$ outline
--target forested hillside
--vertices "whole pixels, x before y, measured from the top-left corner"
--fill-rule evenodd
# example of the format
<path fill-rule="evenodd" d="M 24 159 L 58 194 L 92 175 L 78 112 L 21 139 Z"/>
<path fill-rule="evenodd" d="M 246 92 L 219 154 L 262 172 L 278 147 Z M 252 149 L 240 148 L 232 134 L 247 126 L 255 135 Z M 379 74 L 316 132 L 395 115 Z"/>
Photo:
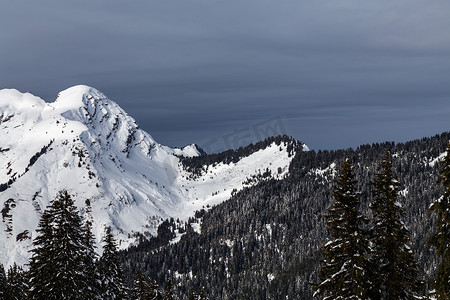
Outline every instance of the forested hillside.
<path fill-rule="evenodd" d="M 190 224 L 180 230 L 174 223 L 166 222 L 165 238 L 162 243 L 145 242 L 122 253 L 122 259 L 126 273 L 130 279 L 137 270 L 141 270 L 145 276 L 155 280 L 162 286 L 170 279 L 176 287 L 175 291 L 179 296 L 186 297 L 194 290 L 204 289 L 211 299 L 287 299 L 311 299 L 313 294 L 310 283 L 315 281 L 320 249 L 328 235 L 322 218 L 330 204 L 333 179 L 343 162 L 348 159 L 355 168 L 359 191 L 364 192 L 361 201 L 361 211 L 370 217 L 368 205 L 372 197 L 370 193 L 374 175 L 385 153 L 389 151 L 392 155 L 393 171 L 400 181 L 400 202 L 406 214 L 405 221 L 410 233 L 411 244 L 427 281 L 431 280 L 436 264 L 434 250 L 425 243 L 433 229 L 433 216 L 428 213 L 428 206 L 442 194 L 442 188 L 436 184 L 438 176 L 438 158 L 445 150 L 450 133 L 444 133 L 433 137 L 399 144 L 385 143 L 361 146 L 355 150 L 321 151 L 297 151 L 290 167 L 289 176 L 281 180 L 267 180 L 234 194 L 229 200 L 204 212 L 198 212 L 197 219 L 191 218 Z M 168 243 L 179 232 L 184 233 L 178 242 Z M 201 223 L 199 231 L 197 222 Z"/>

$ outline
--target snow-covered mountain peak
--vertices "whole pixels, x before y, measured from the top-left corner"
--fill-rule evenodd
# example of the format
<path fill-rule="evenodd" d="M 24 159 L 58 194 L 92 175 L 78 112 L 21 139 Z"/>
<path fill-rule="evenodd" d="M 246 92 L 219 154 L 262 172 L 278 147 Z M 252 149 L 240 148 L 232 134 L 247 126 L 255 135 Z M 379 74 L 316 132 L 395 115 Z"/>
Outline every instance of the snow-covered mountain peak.
<path fill-rule="evenodd" d="M 136 233 L 153 234 L 161 220 L 170 217 L 186 220 L 197 210 L 219 203 L 229 198 L 233 191 L 242 189 L 248 182 L 248 178 L 255 178 L 264 170 L 270 170 L 274 177 L 279 178 L 287 173 L 291 158 L 288 145 L 273 143 L 242 156 L 231 163 L 218 163 L 204 168 L 208 171 L 193 177 L 181 162 L 182 157 L 193 157 L 202 154 L 200 148 L 193 144 L 179 150 L 158 144 L 148 133 L 139 128 L 135 121 L 116 103 L 97 90 L 87 86 L 75 86 L 59 93 L 56 101 L 48 103 L 28 93 L 21 93 L 16 90 L 0 90 L 0 192 L 0 209 L 2 218 L 0 224 L 0 262 L 9 265 L 15 262 L 21 264 L 27 262 L 32 239 L 36 236 L 37 224 L 43 211 L 61 190 L 67 190 L 83 212 L 86 199 L 91 199 L 94 235 L 99 243 L 106 227 L 110 225 L 117 234 L 122 248 L 126 247 L 135 240 Z"/>
<path fill-rule="evenodd" d="M 76 110 L 89 104 L 87 102 L 107 99 L 107 97 L 97 90 L 88 86 L 82 85 L 71 87 L 59 93 L 55 101 L 51 105 L 57 110 L 63 113 L 63 112 L 71 110 Z"/>

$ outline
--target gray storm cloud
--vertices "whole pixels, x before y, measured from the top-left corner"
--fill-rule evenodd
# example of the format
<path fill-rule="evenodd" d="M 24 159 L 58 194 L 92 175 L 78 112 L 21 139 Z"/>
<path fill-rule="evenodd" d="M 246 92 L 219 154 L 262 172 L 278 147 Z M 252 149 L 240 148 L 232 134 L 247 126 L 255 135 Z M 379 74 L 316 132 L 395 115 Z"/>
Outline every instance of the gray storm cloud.
<path fill-rule="evenodd" d="M 95 87 L 120 104 L 147 131 L 153 135 L 158 142 L 172 146 L 182 146 L 188 143 L 206 144 L 213 139 L 220 141 L 229 134 L 278 117 L 282 120 L 286 133 L 304 141 L 313 149 L 353 147 L 363 143 L 388 140 L 402 141 L 436 134 L 448 130 L 450 86 L 450 22 L 448 1 L 268 1 L 207 0 L 139 1 L 128 2 L 112 0 L 108 1 L 79 1 L 72 3 L 57 1 L 3 1 L 0 7 L 0 86 L 31 92 L 51 102 L 59 91 L 76 84 L 87 84 Z"/>

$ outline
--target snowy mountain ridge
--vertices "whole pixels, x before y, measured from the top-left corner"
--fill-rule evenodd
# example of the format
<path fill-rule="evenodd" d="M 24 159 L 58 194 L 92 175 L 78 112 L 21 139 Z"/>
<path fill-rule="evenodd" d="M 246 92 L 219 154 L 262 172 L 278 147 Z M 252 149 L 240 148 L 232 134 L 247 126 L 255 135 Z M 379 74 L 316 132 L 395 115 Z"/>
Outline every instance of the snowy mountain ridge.
<path fill-rule="evenodd" d="M 0 175 L 0 207 L 2 218 L 0 225 L 0 263 L 10 266 L 13 262 L 23 264 L 27 262 L 39 219 L 43 211 L 61 190 L 67 190 L 73 197 L 78 207 L 84 212 L 85 200 L 89 199 L 92 206 L 94 235 L 99 243 L 106 227 L 110 225 L 118 235 L 121 249 L 134 242 L 136 233 L 154 234 L 157 226 L 162 219 L 172 217 L 184 220 L 192 216 L 194 211 L 206 206 L 220 203 L 229 198 L 233 190 L 240 190 L 248 183 L 247 179 L 258 175 L 261 171 L 269 170 L 272 177 L 281 178 L 287 174 L 292 157 L 284 144 L 278 145 L 274 143 L 233 163 L 219 163 L 207 168 L 208 172 L 194 178 L 182 167 L 180 156 L 200 156 L 199 149 L 193 144 L 180 149 L 175 149 L 158 144 L 149 134 L 139 128 L 134 119 L 129 116 L 117 104 L 95 89 L 87 86 L 75 86 L 59 93 L 56 101 L 49 103 L 30 94 L 8 89 L 0 90 L 0 166 L 3 171 Z"/>

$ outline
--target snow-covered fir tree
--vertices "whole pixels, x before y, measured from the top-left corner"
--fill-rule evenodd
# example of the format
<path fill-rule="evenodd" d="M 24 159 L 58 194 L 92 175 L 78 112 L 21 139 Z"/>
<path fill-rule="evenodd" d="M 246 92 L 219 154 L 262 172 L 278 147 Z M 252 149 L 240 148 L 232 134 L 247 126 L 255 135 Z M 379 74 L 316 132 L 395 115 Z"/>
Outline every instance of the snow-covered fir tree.
<path fill-rule="evenodd" d="M 393 174 L 390 153 L 386 151 L 384 159 L 380 164 L 381 172 L 376 174 L 374 179 L 372 192 L 373 196 L 371 207 L 373 214 L 372 240 L 373 246 L 373 265 L 376 266 L 376 276 L 374 277 L 373 294 L 373 299 L 416 299 L 423 293 L 424 287 L 420 270 L 415 260 L 413 249 L 409 245 L 408 230 L 403 222 L 404 212 L 401 204 L 398 198 L 400 183 L 397 178 Z"/>
<path fill-rule="evenodd" d="M 127 295 L 127 288 L 123 277 L 123 273 L 119 258 L 116 242 L 109 227 L 106 230 L 106 234 L 104 238 L 103 254 L 99 260 L 99 269 L 101 276 L 101 299 L 108 300 L 125 299 Z"/>
<path fill-rule="evenodd" d="M 434 281 L 432 285 L 435 290 L 434 296 L 439 299 L 450 299 L 450 141 L 447 145 L 446 154 L 443 160 L 441 161 L 440 176 L 438 183 L 444 187 L 444 192 L 442 196 L 430 206 L 430 211 L 431 211 L 437 214 L 437 220 L 435 224 L 435 231 L 429 240 L 430 244 L 434 246 L 437 254 L 440 259 L 440 263 L 438 266 Z"/>
<path fill-rule="evenodd" d="M 163 298 L 162 294 L 160 290 L 160 287 L 155 280 L 153 280 L 150 287 L 150 299 L 153 300 L 163 300 Z"/>
<path fill-rule="evenodd" d="M 0 299 L 6 299 L 6 287 L 7 289 L 6 275 L 5 270 L 2 264 L 0 264 Z"/>
<path fill-rule="evenodd" d="M 52 256 L 56 250 L 53 247 L 53 241 L 55 240 L 54 229 L 52 225 L 53 217 L 47 208 L 43 213 L 40 219 L 37 230 L 38 236 L 33 241 L 34 248 L 31 250 L 32 254 L 30 261 L 30 266 L 29 275 L 30 279 L 29 296 L 30 299 L 45 299 L 45 295 L 52 286 L 53 277 L 56 272 L 56 268 L 52 262 Z"/>
<path fill-rule="evenodd" d="M 27 295 L 27 288 L 26 277 L 22 268 L 15 264 L 9 268 L 7 273 L 6 296 L 4 299 L 13 300 L 22 300 L 26 299 Z"/>
<path fill-rule="evenodd" d="M 206 300 L 208 299 L 206 293 L 203 287 L 199 293 L 195 290 L 192 291 L 189 297 L 189 300 Z"/>
<path fill-rule="evenodd" d="M 89 299 L 83 292 L 89 290 L 88 286 L 92 284 L 89 280 L 85 266 L 86 247 L 83 238 L 82 220 L 75 205 L 70 195 L 66 191 L 59 193 L 59 195 L 44 212 L 39 223 L 38 235 L 33 242 L 34 248 L 32 251 L 32 257 L 30 261 L 30 270 L 29 272 L 30 282 L 28 299 L 34 299 L 59 300 L 64 299 Z"/>
<path fill-rule="evenodd" d="M 151 287 L 149 281 L 145 279 L 141 271 L 139 269 L 135 275 L 132 288 L 132 294 L 131 299 L 134 300 L 150 300 L 154 297 L 151 294 Z"/>
<path fill-rule="evenodd" d="M 208 298 L 206 292 L 204 288 L 202 288 L 200 292 L 199 299 L 200 300 L 207 300 Z"/>
<path fill-rule="evenodd" d="M 92 216 L 92 210 L 89 199 L 85 200 L 86 207 L 84 219 L 84 224 L 82 228 L 83 233 L 83 243 L 85 248 L 85 252 L 83 258 L 83 262 L 86 274 L 87 280 L 90 283 L 86 286 L 86 290 L 83 293 L 87 299 L 100 299 L 101 293 L 101 277 L 98 268 L 97 264 L 98 256 L 95 250 L 95 239 L 92 230 L 93 217 Z"/>
<path fill-rule="evenodd" d="M 169 279 L 166 284 L 165 290 L 164 293 L 164 300 L 172 300 L 174 299 L 173 294 L 173 285 L 171 280 Z"/>
<path fill-rule="evenodd" d="M 194 290 L 195 291 L 192 291 L 189 297 L 189 300 L 198 300 L 199 298 L 199 297 L 198 293 Z"/>
<path fill-rule="evenodd" d="M 369 299 L 369 288 L 371 284 L 369 274 L 369 261 L 367 257 L 369 253 L 369 246 L 366 238 L 367 234 L 363 227 L 367 224 L 366 218 L 358 212 L 359 200 L 361 195 L 357 190 L 357 182 L 355 174 L 349 160 L 347 160 L 342 165 L 341 172 L 335 181 L 332 195 L 334 199 L 333 205 L 329 208 L 325 216 L 327 225 L 330 235 L 330 239 L 323 248 L 323 258 L 320 265 L 319 276 L 320 281 L 315 287 L 315 296 L 320 296 L 324 299 Z"/>

